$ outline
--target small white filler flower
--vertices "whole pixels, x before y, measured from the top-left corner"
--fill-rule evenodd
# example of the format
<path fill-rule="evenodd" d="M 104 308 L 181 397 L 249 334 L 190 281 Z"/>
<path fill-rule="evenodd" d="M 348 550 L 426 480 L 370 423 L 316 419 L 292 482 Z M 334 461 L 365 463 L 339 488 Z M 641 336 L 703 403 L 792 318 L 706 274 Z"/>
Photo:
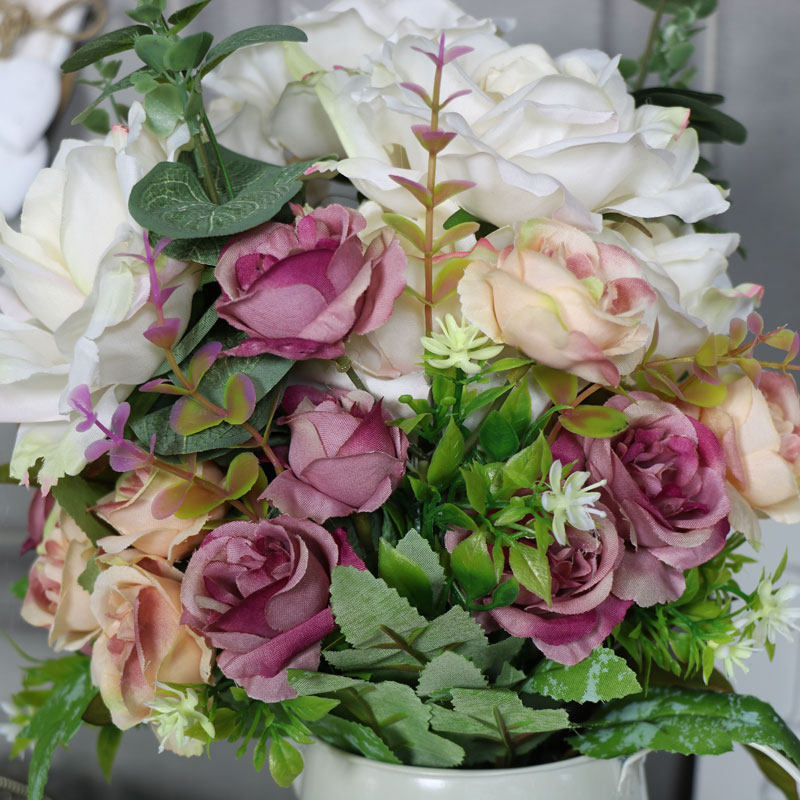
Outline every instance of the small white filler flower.
<path fill-rule="evenodd" d="M 748 615 L 747 622 L 755 625 L 753 637 L 757 644 L 762 644 L 767 641 L 774 646 L 778 634 L 791 642 L 792 632 L 800 630 L 800 608 L 790 606 L 791 602 L 800 595 L 800 586 L 793 584 L 788 584 L 774 591 L 772 579 L 766 578 L 760 582 L 757 592 L 760 603 L 760 608 L 753 609 Z"/>
<path fill-rule="evenodd" d="M 211 739 L 215 734 L 214 725 L 204 712 L 198 708 L 199 698 L 196 692 L 190 687 L 180 690 L 156 681 L 157 694 L 154 700 L 147 704 L 154 712 L 146 721 L 152 725 L 160 744 L 159 753 L 164 751 L 167 740 L 174 736 L 174 741 L 180 750 L 184 750 L 193 738 L 187 735 L 186 731 L 197 723 Z"/>
<path fill-rule="evenodd" d="M 733 679 L 734 666 L 738 667 L 745 673 L 749 672 L 749 667 L 743 662 L 751 657 L 753 653 L 761 649 L 752 638 L 742 638 L 738 640 L 725 643 L 709 642 L 709 646 L 715 651 L 714 656 L 717 661 L 722 663 L 726 675 L 729 680 Z"/>
<path fill-rule="evenodd" d="M 567 545 L 566 524 L 578 530 L 587 531 L 595 530 L 597 518 L 605 518 L 605 512 L 594 507 L 600 497 L 600 492 L 594 490 L 606 484 L 605 479 L 588 486 L 583 486 L 590 477 L 590 472 L 573 471 L 562 483 L 563 467 L 559 459 L 552 464 L 549 474 L 550 490 L 541 494 L 541 502 L 545 510 L 553 514 L 552 530 L 557 542 L 562 545 Z"/>
<path fill-rule="evenodd" d="M 491 344 L 491 340 L 483 334 L 476 325 L 466 324 L 463 320 L 459 325 L 451 314 L 447 314 L 444 319 L 436 318 L 442 333 L 432 333 L 430 337 L 422 337 L 421 341 L 427 352 L 425 358 L 431 366 L 441 369 L 456 367 L 471 376 L 480 371 L 480 365 L 475 362 L 488 360 L 499 354 L 504 346 Z"/>

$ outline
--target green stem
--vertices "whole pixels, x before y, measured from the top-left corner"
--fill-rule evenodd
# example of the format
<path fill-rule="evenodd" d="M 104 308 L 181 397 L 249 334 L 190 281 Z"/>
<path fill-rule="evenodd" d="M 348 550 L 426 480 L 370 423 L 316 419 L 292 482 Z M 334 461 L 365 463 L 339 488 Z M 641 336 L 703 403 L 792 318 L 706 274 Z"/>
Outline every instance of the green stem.
<path fill-rule="evenodd" d="M 379 629 L 392 639 L 399 649 L 405 652 L 421 664 L 426 666 L 429 660 L 423 653 L 412 646 L 400 635 L 387 626 L 381 625 Z"/>
<path fill-rule="evenodd" d="M 196 161 L 203 180 L 204 185 L 209 198 L 214 204 L 219 205 L 220 200 L 211 172 L 210 166 L 202 137 L 198 134 L 193 134 L 192 139 L 194 147 L 194 152 Z"/>
<path fill-rule="evenodd" d="M 666 0 L 660 0 L 651 25 L 645 50 L 642 56 L 640 70 L 633 88 L 634 92 L 640 90 L 644 85 L 648 72 L 649 65 L 653 50 L 660 27 L 661 20 L 664 14 L 666 5 Z"/>
<path fill-rule="evenodd" d="M 216 157 L 225 185 L 229 197 L 232 201 L 234 197 L 233 188 L 224 163 L 219 145 L 210 122 L 204 109 L 201 112 L 202 123 Z"/>

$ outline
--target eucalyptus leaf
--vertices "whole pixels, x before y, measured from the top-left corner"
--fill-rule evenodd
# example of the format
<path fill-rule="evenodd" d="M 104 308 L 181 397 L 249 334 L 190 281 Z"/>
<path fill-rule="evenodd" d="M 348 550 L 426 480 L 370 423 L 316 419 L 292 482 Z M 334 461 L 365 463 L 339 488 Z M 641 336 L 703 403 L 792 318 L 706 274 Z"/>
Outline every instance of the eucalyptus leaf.
<path fill-rule="evenodd" d="M 88 106 L 71 120 L 72 125 L 81 124 L 93 111 L 100 103 L 117 92 L 131 88 L 134 82 L 135 76 L 144 75 L 153 75 L 152 71 L 146 66 L 128 75 L 104 89 L 98 97 Z"/>
<path fill-rule="evenodd" d="M 143 25 L 131 25 L 99 36 L 91 40 L 79 48 L 61 64 L 61 70 L 65 73 L 75 72 L 111 55 L 132 49 L 138 36 L 151 34 L 151 30 Z"/>
<path fill-rule="evenodd" d="M 212 0 L 200 0 L 180 9 L 171 15 L 168 19 L 168 23 L 172 26 L 170 32 L 177 33 L 192 21 Z"/>
<path fill-rule="evenodd" d="M 242 30 L 222 40 L 209 51 L 199 76 L 204 76 L 232 53 L 244 47 L 270 42 L 283 41 L 306 42 L 307 35 L 297 28 L 283 25 L 272 25 L 268 26 L 257 26 Z"/>
<path fill-rule="evenodd" d="M 208 32 L 199 32 L 179 40 L 166 51 L 164 58 L 164 66 L 173 72 L 190 71 L 199 65 L 211 46 L 214 37 Z"/>

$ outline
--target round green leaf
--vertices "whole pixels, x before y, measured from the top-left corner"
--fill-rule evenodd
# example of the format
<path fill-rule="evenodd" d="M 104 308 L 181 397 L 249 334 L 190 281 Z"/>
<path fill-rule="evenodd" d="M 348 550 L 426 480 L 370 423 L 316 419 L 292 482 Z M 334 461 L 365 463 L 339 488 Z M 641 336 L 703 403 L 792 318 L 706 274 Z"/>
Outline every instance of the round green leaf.
<path fill-rule="evenodd" d="M 169 69 L 176 72 L 192 70 L 200 64 L 211 46 L 214 37 L 209 33 L 201 32 L 180 39 L 164 53 L 164 65 Z"/>
<path fill-rule="evenodd" d="M 611 407 L 586 405 L 570 409 L 562 413 L 560 417 L 561 425 L 568 431 L 578 435 L 590 438 L 610 438 L 626 430 L 629 423 L 628 418 L 621 412 Z"/>
<path fill-rule="evenodd" d="M 147 123 L 153 133 L 160 137 L 166 137 L 172 133 L 183 114 L 183 106 L 180 92 L 177 87 L 167 84 L 161 84 L 146 95 L 144 105 L 147 117 Z"/>

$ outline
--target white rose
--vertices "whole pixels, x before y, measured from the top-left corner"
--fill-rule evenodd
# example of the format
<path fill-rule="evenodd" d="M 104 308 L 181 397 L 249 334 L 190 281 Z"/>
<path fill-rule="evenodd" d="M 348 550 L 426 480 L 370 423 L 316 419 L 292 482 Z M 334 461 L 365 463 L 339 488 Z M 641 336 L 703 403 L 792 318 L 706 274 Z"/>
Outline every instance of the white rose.
<path fill-rule="evenodd" d="M 84 449 L 103 435 L 96 429 L 78 433 L 79 419 L 67 404 L 70 393 L 80 384 L 88 384 L 101 421 L 107 425 L 116 407 L 136 385 L 149 379 L 163 359 L 163 352 L 141 334 L 156 320 L 156 312 L 148 302 L 150 287 L 146 264 L 132 258 L 120 257 L 118 253 L 143 253 L 142 229 L 128 216 L 127 199 L 131 186 L 145 173 L 141 162 L 128 153 L 126 129 L 117 127 L 106 142 L 63 141 L 52 167 L 41 171 L 26 195 L 19 232 L 12 230 L 0 215 L 0 263 L 5 273 L 0 284 L 0 422 L 21 423 L 11 463 L 11 474 L 22 481 L 39 458 L 45 459 L 38 478 L 45 490 L 64 474 L 76 474 L 85 466 Z M 188 321 L 191 299 L 199 278 L 196 266 L 161 258 L 159 265 L 162 285 L 180 285 L 165 306 L 166 315 Z M 165 151 L 141 132 L 129 149 L 136 149 L 145 161 L 166 157 Z"/>
<path fill-rule="evenodd" d="M 302 29 L 308 37 L 308 43 L 277 43 L 245 48 L 234 54 L 206 78 L 205 84 L 222 96 L 210 105 L 210 116 L 216 127 L 223 127 L 218 136 L 222 143 L 238 152 L 273 163 L 286 163 L 293 158 L 306 159 L 335 153 L 345 155 L 336 132 L 318 102 L 315 89 L 321 74 L 334 70 L 359 70 L 363 58 L 377 56 L 386 41 L 394 41 L 410 33 L 433 38 L 444 30 L 450 37 L 469 31 L 493 32 L 496 26 L 489 19 L 476 20 L 448 0 L 355 0 L 333 0 L 321 10 L 297 14 L 290 24 Z"/>
<path fill-rule="evenodd" d="M 686 128 L 688 110 L 647 105 L 637 109 L 617 69 L 617 61 L 598 51 L 577 50 L 553 60 L 539 45 L 511 47 L 495 36 L 473 32 L 448 42 L 474 48 L 444 68 L 442 98 L 466 89 L 468 93 L 453 100 L 441 114 L 440 127 L 459 134 L 439 158 L 438 179 L 468 179 L 477 185 L 457 197 L 464 208 L 499 226 L 534 217 L 552 217 L 583 228 L 600 229 L 598 212 L 615 211 L 642 218 L 675 215 L 689 223 L 723 211 L 729 206 L 720 190 L 694 171 L 699 152 L 696 132 Z M 396 173 L 418 180 L 425 175 L 428 155 L 410 131 L 411 124 L 428 122 L 430 111 L 420 98 L 399 84 L 412 83 L 432 90 L 434 64 L 415 48 L 432 49 L 431 41 L 409 35 L 385 46 L 382 55 L 353 76 L 336 69 L 317 82 L 317 91 L 348 155 L 337 167 L 366 196 L 404 214 L 412 201 L 388 176 Z"/>
<path fill-rule="evenodd" d="M 696 233 L 691 226 L 651 222 L 646 225 L 650 238 L 640 229 L 628 224 L 619 227 L 617 231 L 604 231 L 603 240 L 626 246 L 639 258 L 645 275 L 660 297 L 655 312 L 659 324 L 658 354 L 667 358 L 687 356 L 696 352 L 710 333 L 727 333 L 732 319 L 746 317 L 760 301 L 763 290 L 759 285 L 747 283 L 733 287 L 727 273 L 728 258 L 738 246 L 739 236 L 734 233 Z"/>

